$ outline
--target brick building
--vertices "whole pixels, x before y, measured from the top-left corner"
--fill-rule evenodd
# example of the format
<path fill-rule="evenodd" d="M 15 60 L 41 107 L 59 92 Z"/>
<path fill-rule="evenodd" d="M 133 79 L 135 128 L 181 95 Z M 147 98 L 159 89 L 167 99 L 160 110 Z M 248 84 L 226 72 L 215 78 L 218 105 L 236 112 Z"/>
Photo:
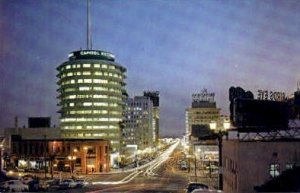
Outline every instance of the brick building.
<path fill-rule="evenodd" d="M 97 139 L 49 139 L 24 139 L 20 136 L 14 135 L 11 139 L 11 143 L 10 158 L 13 165 L 23 169 L 34 170 L 44 170 L 46 164 L 46 170 L 51 173 L 54 171 L 75 171 L 81 173 L 104 172 L 108 172 L 110 169 L 110 162 L 109 141 L 105 140 Z"/>

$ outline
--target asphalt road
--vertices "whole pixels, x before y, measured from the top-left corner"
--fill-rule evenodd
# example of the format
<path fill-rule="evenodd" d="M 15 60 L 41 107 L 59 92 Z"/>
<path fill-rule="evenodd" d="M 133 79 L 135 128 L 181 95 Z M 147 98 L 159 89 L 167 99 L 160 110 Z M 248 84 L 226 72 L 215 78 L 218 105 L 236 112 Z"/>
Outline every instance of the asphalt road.
<path fill-rule="evenodd" d="M 157 192 L 166 193 L 179 193 L 184 192 L 185 187 L 188 182 L 188 175 L 186 171 L 182 171 L 177 168 L 177 163 L 180 158 L 179 157 L 178 148 L 168 157 L 161 156 L 165 158 L 161 160 L 159 159 L 154 163 L 147 167 L 143 168 L 138 171 L 132 173 L 133 176 L 135 176 L 132 180 L 127 183 L 113 184 L 98 184 L 92 185 L 84 189 L 75 189 L 55 191 L 56 192 L 75 193 L 80 192 L 95 193 L 109 192 L 136 193 L 144 193 L 142 192 L 151 193 L 159 193 Z M 102 179 L 109 178 L 118 178 L 121 174 L 114 174 L 112 175 L 104 176 L 102 175 L 98 177 Z M 130 173 L 124 175 L 130 176 Z M 97 181 L 97 178 L 92 180 Z"/>
<path fill-rule="evenodd" d="M 165 192 L 163 193 L 172 192 L 179 192 L 177 193 L 183 192 L 184 188 L 188 182 L 188 177 L 185 172 L 178 170 L 176 166 L 173 161 L 169 159 L 155 170 L 155 176 L 145 176 L 143 172 L 130 182 L 125 184 L 113 185 L 96 185 L 91 188 L 95 190 L 90 191 L 90 193 L 111 192 L 128 192 L 132 193 L 149 192 L 149 193 L 153 192 Z"/>

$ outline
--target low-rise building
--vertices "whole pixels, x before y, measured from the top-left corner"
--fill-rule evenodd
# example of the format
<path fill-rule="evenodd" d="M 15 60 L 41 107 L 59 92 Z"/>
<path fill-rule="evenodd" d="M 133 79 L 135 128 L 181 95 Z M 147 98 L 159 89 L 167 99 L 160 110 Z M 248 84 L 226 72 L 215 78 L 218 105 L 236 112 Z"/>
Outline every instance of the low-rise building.
<path fill-rule="evenodd" d="M 22 137 L 18 135 L 12 135 L 11 142 L 10 159 L 13 166 L 24 169 L 33 170 L 40 170 L 46 167 L 48 171 L 74 171 L 83 173 L 102 172 L 108 172 L 110 169 L 110 161 L 109 142 L 108 140 L 90 139 L 50 139 L 46 138 L 42 139 L 22 139 Z"/>
<path fill-rule="evenodd" d="M 252 193 L 250 192 L 255 192 L 254 187 L 259 186 L 278 176 L 284 171 L 300 164 L 300 139 L 287 139 L 285 138 L 269 140 L 264 139 L 256 140 L 257 136 L 250 140 L 247 137 L 247 140 L 241 138 L 239 139 L 233 139 L 223 140 L 222 156 L 223 170 L 223 188 L 224 192 L 238 193 L 243 192 Z"/>

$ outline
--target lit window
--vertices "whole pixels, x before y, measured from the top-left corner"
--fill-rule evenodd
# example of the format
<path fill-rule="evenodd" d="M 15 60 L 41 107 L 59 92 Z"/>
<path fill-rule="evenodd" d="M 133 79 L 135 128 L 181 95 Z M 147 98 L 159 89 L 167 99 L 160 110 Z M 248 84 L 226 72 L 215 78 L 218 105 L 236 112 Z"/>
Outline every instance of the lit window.
<path fill-rule="evenodd" d="M 74 103 L 69 103 L 69 106 L 72 107 L 74 106 Z"/>
<path fill-rule="evenodd" d="M 79 90 L 82 91 L 86 91 L 90 90 L 90 87 L 79 87 Z"/>
<path fill-rule="evenodd" d="M 96 102 L 95 101 L 94 106 L 108 106 L 108 103 L 104 103 Z"/>
<path fill-rule="evenodd" d="M 78 79 L 78 83 L 83 83 L 83 79 Z"/>
<path fill-rule="evenodd" d="M 84 79 L 84 83 L 92 83 L 92 79 Z"/>
<path fill-rule="evenodd" d="M 101 91 L 107 91 L 108 89 L 109 88 L 101 87 L 94 87 L 94 90 Z"/>
<path fill-rule="evenodd" d="M 84 69 L 85 68 L 88 68 L 92 65 L 88 64 L 83 64 Z"/>
<path fill-rule="evenodd" d="M 84 135 L 88 137 L 92 135 L 90 133 L 86 133 L 86 134 Z"/>
<path fill-rule="evenodd" d="M 83 106 L 92 106 L 92 103 L 90 102 L 85 102 L 84 101 Z"/>
<path fill-rule="evenodd" d="M 102 72 L 95 72 L 95 75 L 103 75 Z"/>
<path fill-rule="evenodd" d="M 279 176 L 280 172 L 280 165 L 278 164 L 270 164 L 270 173 L 271 177 L 275 177 Z"/>
<path fill-rule="evenodd" d="M 107 68 L 107 66 L 108 65 L 104 64 L 103 63 L 102 68 Z"/>
<path fill-rule="evenodd" d="M 67 98 L 71 99 L 75 99 L 76 97 L 76 95 L 71 95 Z"/>
<path fill-rule="evenodd" d="M 73 76 L 73 74 L 74 73 L 71 72 L 67 73 L 67 76 Z"/>
<path fill-rule="evenodd" d="M 93 79 L 94 83 L 107 83 L 108 81 L 107 80 L 99 79 L 94 79 L 94 81 Z"/>
<path fill-rule="evenodd" d="M 78 67 L 76 68 L 80 68 L 81 65 L 79 64 L 75 65 Z"/>
<path fill-rule="evenodd" d="M 286 166 L 286 170 L 293 169 L 293 164 L 289 163 L 287 163 Z"/>
<path fill-rule="evenodd" d="M 75 80 L 71 80 L 71 82 L 69 83 L 74 84 L 75 82 Z"/>
<path fill-rule="evenodd" d="M 66 69 L 70 69 L 71 67 L 71 65 L 67 65 L 66 68 Z"/>
<path fill-rule="evenodd" d="M 95 69 L 96 68 L 100 68 L 100 64 L 94 64 Z"/>
<path fill-rule="evenodd" d="M 85 71 L 84 70 L 83 75 L 91 75 L 91 72 L 89 71 Z"/>
<path fill-rule="evenodd" d="M 107 98 L 107 95 L 93 95 L 93 98 Z"/>

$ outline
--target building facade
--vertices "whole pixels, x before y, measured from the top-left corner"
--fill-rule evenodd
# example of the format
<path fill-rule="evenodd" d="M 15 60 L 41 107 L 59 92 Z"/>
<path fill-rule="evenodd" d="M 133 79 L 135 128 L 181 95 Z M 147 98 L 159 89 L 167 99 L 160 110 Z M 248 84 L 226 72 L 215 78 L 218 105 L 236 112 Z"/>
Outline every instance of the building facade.
<path fill-rule="evenodd" d="M 159 122 L 160 116 L 159 99 L 159 91 L 144 91 L 144 96 L 149 97 L 152 102 L 153 102 L 153 128 L 154 126 L 153 136 L 155 140 L 155 143 L 158 144 L 159 138 Z"/>
<path fill-rule="evenodd" d="M 110 162 L 109 141 L 105 140 L 93 139 L 84 140 L 86 139 L 22 139 L 22 137 L 18 135 L 13 135 L 11 141 L 11 146 L 10 157 L 12 165 L 22 169 L 37 171 L 35 170 L 43 170 L 46 166 L 46 171 L 53 174 L 54 171 L 69 171 L 74 174 L 77 173 L 81 173 L 88 174 L 96 172 L 108 172 L 110 169 Z M 8 163 L 3 164 L 8 166 Z"/>
<path fill-rule="evenodd" d="M 284 171 L 300 164 L 300 139 L 288 139 L 266 140 L 248 140 L 230 139 L 228 140 L 223 140 L 223 147 L 222 151 L 223 157 L 223 188 L 224 192 L 230 192 L 235 193 L 246 192 L 248 193 L 255 192 L 254 187 L 262 185 L 269 180 L 278 176 Z"/>
<path fill-rule="evenodd" d="M 214 93 L 207 93 L 206 89 L 204 89 L 201 93 L 197 94 L 193 94 L 193 99 L 191 107 L 186 109 L 185 113 L 186 115 L 186 136 L 188 136 L 190 142 L 194 141 L 198 141 L 198 138 L 201 137 L 209 136 L 211 132 L 210 131 L 209 125 L 212 121 L 213 122 L 219 123 L 221 121 L 220 118 L 220 109 L 216 107 L 216 103 L 214 100 Z"/>
<path fill-rule="evenodd" d="M 155 124 L 153 124 L 153 103 L 149 97 L 143 96 L 135 96 L 134 98 L 130 98 L 126 99 L 125 122 L 124 127 L 122 131 L 123 146 L 132 145 L 137 145 L 137 150 L 142 150 L 146 148 L 151 147 L 154 145 L 156 139 L 155 136 Z"/>
<path fill-rule="evenodd" d="M 125 92 L 125 81 L 124 83 L 126 69 L 114 61 L 116 56 L 107 52 L 96 50 L 82 50 L 69 53 L 69 60 L 63 63 L 57 68 L 58 72 L 58 85 L 60 113 L 60 125 L 62 138 L 83 139 L 102 139 L 109 140 L 113 151 L 118 151 L 120 144 L 120 123 L 122 122 L 123 102 L 123 97 Z"/>

